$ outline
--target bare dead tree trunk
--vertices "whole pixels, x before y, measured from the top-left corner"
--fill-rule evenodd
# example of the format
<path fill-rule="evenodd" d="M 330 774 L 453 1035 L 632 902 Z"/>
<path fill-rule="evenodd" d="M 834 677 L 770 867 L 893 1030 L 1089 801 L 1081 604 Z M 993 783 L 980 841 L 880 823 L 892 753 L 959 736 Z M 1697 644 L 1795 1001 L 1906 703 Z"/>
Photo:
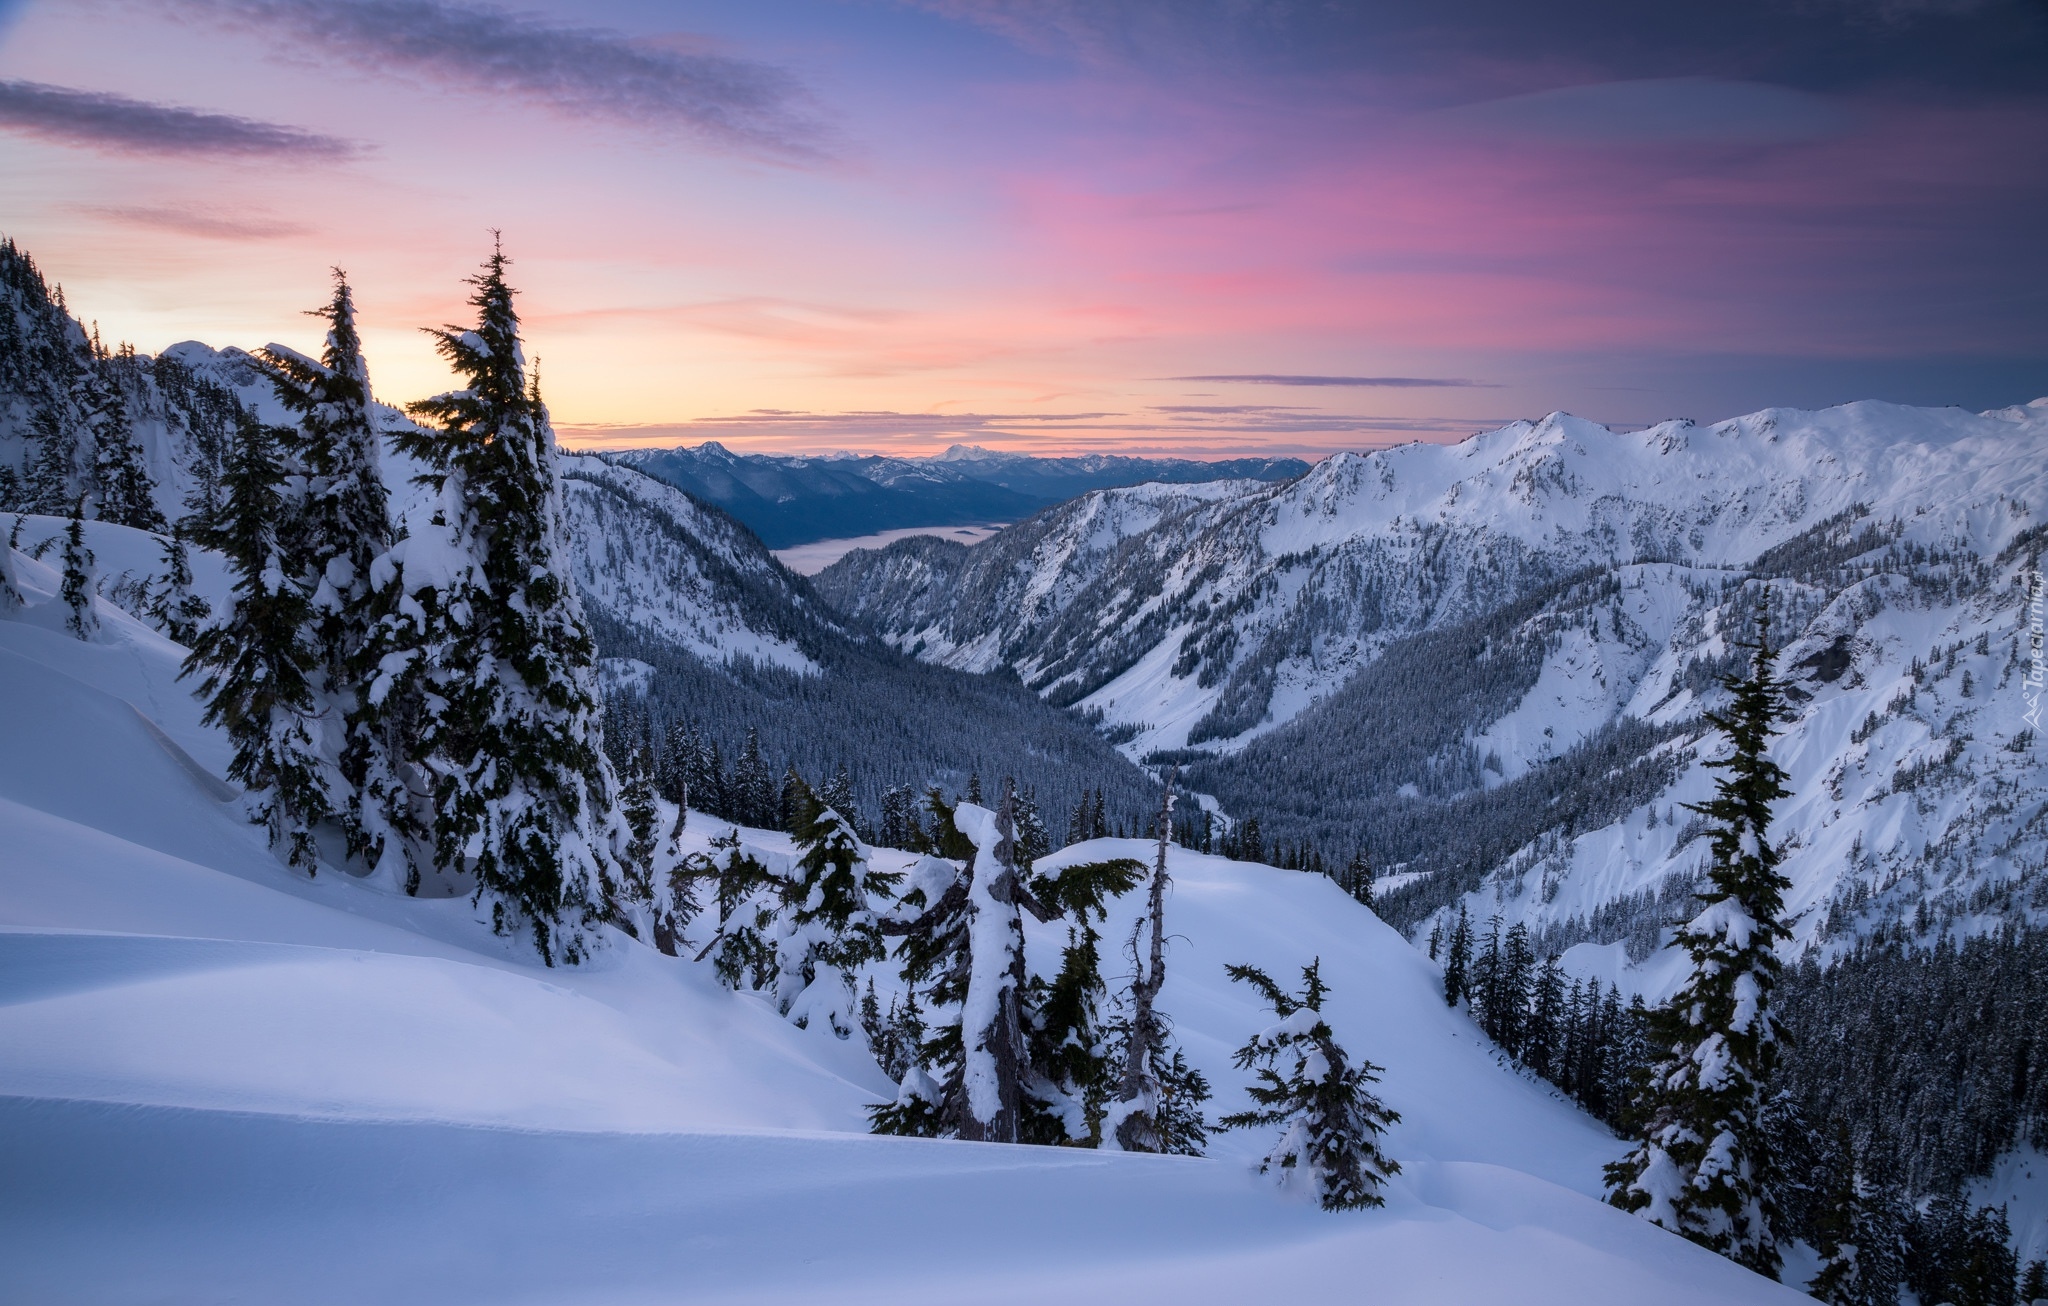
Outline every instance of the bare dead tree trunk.
<path fill-rule="evenodd" d="M 1163 911 L 1165 891 L 1169 881 L 1167 864 L 1177 767 L 1166 776 L 1157 822 L 1157 845 L 1154 871 L 1149 891 L 1147 917 L 1139 926 L 1140 932 L 1149 924 L 1149 954 L 1143 959 L 1133 983 L 1130 1031 L 1117 1101 L 1125 1105 L 1113 1137 L 1125 1151 L 1154 1152 L 1162 1151 L 1156 1119 L 1160 1088 L 1151 1067 L 1152 1054 L 1165 1040 L 1154 1002 L 1165 980 Z M 1137 939 L 1132 939 L 1135 960 Z"/>

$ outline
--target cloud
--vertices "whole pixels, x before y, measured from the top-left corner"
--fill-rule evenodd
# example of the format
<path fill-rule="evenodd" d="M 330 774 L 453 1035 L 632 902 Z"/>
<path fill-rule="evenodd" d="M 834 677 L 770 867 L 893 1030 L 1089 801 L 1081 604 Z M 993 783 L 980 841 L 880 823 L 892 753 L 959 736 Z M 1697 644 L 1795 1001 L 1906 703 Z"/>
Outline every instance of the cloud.
<path fill-rule="evenodd" d="M 1302 387 L 1458 388 L 1497 388 L 1488 383 L 1456 378 L 1375 377 L 1357 376 L 1273 374 L 1223 374 L 1167 377 L 1164 381 L 1251 384 Z"/>
<path fill-rule="evenodd" d="M 142 101 L 102 92 L 83 91 L 24 81 L 0 81 L 0 128 L 55 141 L 115 152 L 138 154 L 199 154 L 315 160 L 343 160 L 359 150 L 350 142 L 288 126 Z"/>
<path fill-rule="evenodd" d="M 1328 414 L 1309 409 L 1262 406 L 1184 406 L 1141 413 L 1067 412 L 1045 414 L 757 411 L 741 415 L 656 424 L 582 424 L 558 419 L 556 429 L 568 444 L 588 448 L 666 447 L 715 440 L 740 450 L 817 453 L 859 450 L 904 455 L 936 451 L 956 442 L 1035 452 L 1140 451 L 1231 457 L 1252 453 L 1326 453 L 1336 449 L 1382 447 L 1415 439 L 1456 440 L 1509 420 Z"/>
<path fill-rule="evenodd" d="M 1603 82 L 1552 89 L 1471 104 L 1423 115 L 1428 123 L 1456 133 L 1497 139 L 1592 145 L 1630 145 L 1655 143 L 1776 144 L 1827 138 L 1844 134 L 1857 125 L 1853 114 L 1828 99 L 1784 86 L 1698 77 Z"/>
<path fill-rule="evenodd" d="M 720 146 L 795 162 L 824 158 L 826 130 L 809 114 L 805 91 L 788 72 L 767 64 L 699 50 L 675 39 L 636 41 L 616 31 L 559 25 L 497 8 L 440 3 L 435 0 L 182 0 L 181 8 L 236 23 L 264 26 L 306 48 L 373 72 L 404 69 L 450 86 L 512 95 L 572 116 L 652 127 L 681 127 Z"/>
<path fill-rule="evenodd" d="M 304 225 L 254 216 L 233 214 L 216 210 L 177 206 L 78 206 L 77 211 L 123 225 L 164 230 L 211 239 L 239 241 L 276 239 L 305 234 L 308 229 Z"/>

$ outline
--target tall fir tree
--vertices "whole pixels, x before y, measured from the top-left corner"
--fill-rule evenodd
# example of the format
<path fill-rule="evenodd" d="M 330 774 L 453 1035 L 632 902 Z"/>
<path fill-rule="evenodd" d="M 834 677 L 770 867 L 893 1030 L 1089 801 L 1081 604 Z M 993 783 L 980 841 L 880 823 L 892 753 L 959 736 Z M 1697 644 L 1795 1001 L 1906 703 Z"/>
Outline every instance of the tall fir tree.
<path fill-rule="evenodd" d="M 154 486 L 135 438 L 125 396 L 108 360 L 102 358 L 83 374 L 83 382 L 77 392 L 92 450 L 92 479 L 97 519 L 153 532 L 166 530 L 167 522 L 154 502 Z"/>
<path fill-rule="evenodd" d="M 373 867 L 383 858 L 386 843 L 413 825 L 407 810 L 394 825 L 390 812 L 394 800 L 409 806 L 409 797 L 397 777 L 400 747 L 392 731 L 379 728 L 359 690 L 373 679 L 373 565 L 392 542 L 387 493 L 381 470 L 381 441 L 372 416 L 370 384 L 347 277 L 335 268 L 333 294 L 326 306 L 309 312 L 328 324 L 323 349 L 318 361 L 274 342 L 259 352 L 279 403 L 297 419 L 291 444 L 304 489 L 292 543 L 295 574 L 309 595 L 308 634 L 318 654 L 312 685 L 325 731 L 320 745 L 343 781 L 330 803 L 342 819 L 351 854 Z"/>
<path fill-rule="evenodd" d="M 23 494 L 26 506 L 31 511 L 47 515 L 61 515 L 67 512 L 77 493 L 77 439 L 74 431 L 66 424 L 61 410 L 54 402 L 46 401 L 31 414 L 29 431 L 33 446 L 24 481 Z"/>
<path fill-rule="evenodd" d="M 316 826 L 335 815 L 329 796 L 340 783 L 320 747 L 313 681 L 318 655 L 309 635 L 309 600 L 284 555 L 279 535 L 288 533 L 296 506 L 286 495 L 286 473 L 273 431 L 246 413 L 241 421 L 223 482 L 226 495 L 220 518 L 200 542 L 226 556 L 233 579 L 232 599 L 218 621 L 198 632 L 182 674 L 200 677 L 198 692 L 206 702 L 205 722 L 223 727 L 235 749 L 228 776 L 245 786 L 244 803 L 251 819 L 266 826 L 272 844 L 293 865 L 311 874 L 317 867 Z"/>
<path fill-rule="evenodd" d="M 1460 1000 L 1468 997 L 1472 949 L 1469 919 L 1465 908 L 1461 903 L 1457 921 L 1449 937 L 1444 966 L 1444 994 L 1447 1005 L 1455 1007 Z"/>
<path fill-rule="evenodd" d="M 618 811 L 616 780 L 602 745 L 595 649 L 568 563 L 552 426 L 527 366 L 502 247 L 471 280 L 477 323 L 432 331 L 437 349 L 466 383 L 460 389 L 411 405 L 420 428 L 397 435 L 401 448 L 431 468 L 423 480 L 438 496 L 431 513 L 379 561 L 381 623 L 372 647 L 379 671 L 368 697 L 376 727 L 397 724 L 407 763 L 431 794 L 426 826 L 435 866 L 445 875 L 472 878 L 475 901 L 489 901 L 492 926 L 501 933 L 527 932 L 548 965 L 585 959 L 597 924 L 620 911 L 613 895 L 623 892 L 617 848 L 630 840 Z"/>
<path fill-rule="evenodd" d="M 1676 941 L 1691 957 L 1689 978 L 1654 1018 L 1655 1037 L 1664 1054 L 1648 1078 L 1644 1132 L 1631 1154 L 1607 1169 L 1609 1200 L 1772 1278 L 1781 1264 L 1781 1225 L 1771 1151 L 1765 1144 L 1763 1109 L 1783 1034 L 1770 1000 L 1781 967 L 1774 950 L 1790 933 L 1782 918 L 1787 879 L 1777 870 L 1778 854 L 1768 839 L 1772 803 L 1789 795 L 1783 771 L 1766 752 L 1785 710 L 1766 621 L 1761 623 L 1746 677 L 1725 679 L 1732 703 L 1706 720 L 1729 737 L 1730 753 L 1708 764 L 1722 772 L 1713 800 L 1689 807 L 1712 823 L 1712 864 L 1700 914 L 1679 930 Z"/>
<path fill-rule="evenodd" d="M 1303 969 L 1303 986 L 1299 995 L 1283 991 L 1266 972 L 1251 966 L 1231 965 L 1226 968 L 1232 979 L 1252 985 L 1272 1007 L 1279 1022 L 1254 1036 L 1236 1054 L 1236 1065 L 1256 1071 L 1258 1081 L 1247 1090 L 1255 1108 L 1222 1117 L 1220 1124 L 1225 1130 L 1280 1125 L 1281 1137 L 1260 1162 L 1260 1173 L 1273 1176 L 1284 1188 L 1309 1191 L 1327 1211 L 1383 1206 L 1380 1186 L 1401 1167 L 1379 1150 L 1378 1135 L 1401 1118 L 1370 1091 L 1380 1068 L 1361 1058 L 1354 1066 L 1320 1012 L 1328 989 L 1319 976 L 1319 958 Z"/>

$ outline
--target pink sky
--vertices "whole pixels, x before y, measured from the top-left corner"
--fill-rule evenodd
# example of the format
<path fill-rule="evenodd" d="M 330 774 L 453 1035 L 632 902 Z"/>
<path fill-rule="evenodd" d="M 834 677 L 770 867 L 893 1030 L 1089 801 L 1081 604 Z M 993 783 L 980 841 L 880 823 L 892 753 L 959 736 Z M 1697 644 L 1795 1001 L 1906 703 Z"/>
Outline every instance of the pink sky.
<path fill-rule="evenodd" d="M 1245 24 L 1244 6 L 1022 3 L 591 4 L 520 13 L 420 0 L 372 0 L 353 32 L 322 31 L 312 0 L 83 1 L 0 7 L 0 226 L 64 284 L 74 311 L 147 351 L 190 337 L 216 344 L 313 343 L 301 311 L 322 301 L 331 263 L 353 278 L 379 393 L 396 402 L 438 390 L 444 374 L 418 327 L 460 315 L 466 276 L 501 227 L 557 423 L 571 440 L 926 452 L 959 441 L 1015 448 L 1321 452 L 1466 432 L 1559 407 L 1620 424 L 1870 396 L 1982 407 L 2048 392 L 2048 260 L 2030 220 L 2048 196 L 2048 116 L 2039 95 L 1972 46 L 2036 39 L 2019 8 L 1989 2 L 1969 25 L 1837 34 L 1788 18 L 1774 60 L 1654 21 L 1618 54 L 1605 8 L 1555 5 L 1547 47 L 1508 10 L 1471 0 L 1454 30 L 1401 25 L 1391 5 L 1324 32 Z M 297 130 L 289 140 L 179 118 L 184 110 Z M 1283 377 L 1400 378 L 1443 385 L 1284 384 Z M 137 137 L 149 112 L 188 135 Z"/>

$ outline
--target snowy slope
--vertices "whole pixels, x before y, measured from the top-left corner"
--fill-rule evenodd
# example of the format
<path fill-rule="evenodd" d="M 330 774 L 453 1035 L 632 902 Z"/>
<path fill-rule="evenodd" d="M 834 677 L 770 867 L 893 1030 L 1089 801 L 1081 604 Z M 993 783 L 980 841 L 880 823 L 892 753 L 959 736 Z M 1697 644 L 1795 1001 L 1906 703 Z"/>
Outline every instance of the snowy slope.
<path fill-rule="evenodd" d="M 1405 1165 L 1384 1211 L 1336 1217 L 1280 1199 L 1245 1171 L 1259 1139 L 1226 1135 L 1208 1161 L 868 1137 L 861 1110 L 888 1090 L 859 1044 L 792 1028 L 758 999 L 724 992 L 704 968 L 620 940 L 587 969 L 541 971 L 518 946 L 492 938 L 465 899 L 414 900 L 331 871 L 309 880 L 284 869 L 223 801 L 218 743 L 181 702 L 176 649 L 107 605 L 103 636 L 85 646 L 50 627 L 55 575 L 17 554 L 29 608 L 0 630 L 0 1149 L 0 1296 L 23 1301 L 643 1302 L 653 1300 L 1248 1301 L 1282 1283 L 1309 1300 L 1360 1289 L 1387 1301 L 1793 1301 L 1784 1290 L 1592 1200 L 1613 1139 L 1543 1088 L 1498 1066 L 1464 1017 L 1443 1007 L 1427 962 L 1320 878 L 1177 853 L 1170 977 L 1162 998 L 1191 1057 L 1220 1087 L 1217 1111 L 1241 1104 L 1228 1050 L 1267 1019 L 1220 971 L 1231 960 L 1287 971 L 1320 954 L 1335 989 L 1329 1019 L 1348 1044 L 1386 1067 L 1385 1096 L 1404 1116 L 1388 1147 Z M 1069 849 L 1067 859 L 1144 850 L 1115 842 Z"/>

